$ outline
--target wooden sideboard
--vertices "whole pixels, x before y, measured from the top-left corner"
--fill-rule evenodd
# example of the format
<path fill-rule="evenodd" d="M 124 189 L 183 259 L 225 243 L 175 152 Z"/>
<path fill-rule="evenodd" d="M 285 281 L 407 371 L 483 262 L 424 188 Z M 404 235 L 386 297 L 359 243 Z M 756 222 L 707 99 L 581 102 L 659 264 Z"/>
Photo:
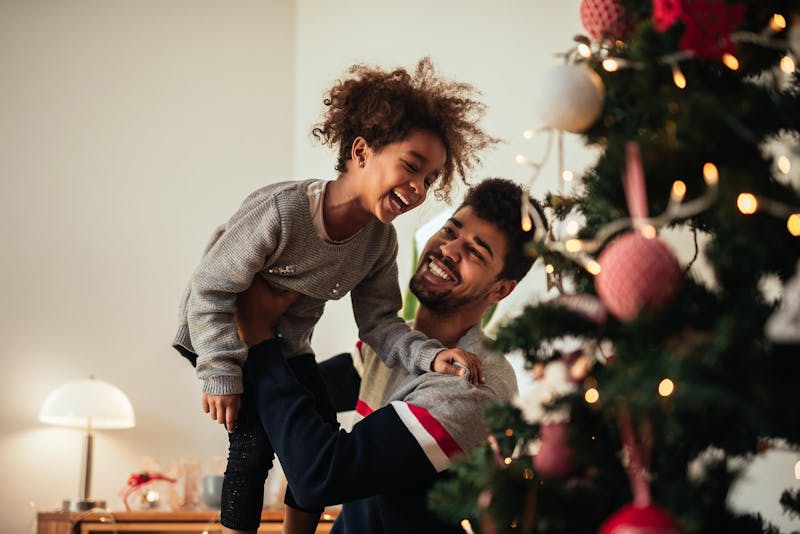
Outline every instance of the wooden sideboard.
<path fill-rule="evenodd" d="M 219 512 L 213 511 L 167 511 L 65 512 L 38 512 L 37 517 L 37 534 L 82 534 L 105 533 L 145 534 L 156 534 L 179 533 L 216 534 L 220 533 Z M 266 510 L 262 512 L 261 525 L 258 532 L 264 534 L 278 534 L 282 532 L 283 511 L 270 511 Z M 316 533 L 329 533 L 337 512 L 324 513 Z"/>

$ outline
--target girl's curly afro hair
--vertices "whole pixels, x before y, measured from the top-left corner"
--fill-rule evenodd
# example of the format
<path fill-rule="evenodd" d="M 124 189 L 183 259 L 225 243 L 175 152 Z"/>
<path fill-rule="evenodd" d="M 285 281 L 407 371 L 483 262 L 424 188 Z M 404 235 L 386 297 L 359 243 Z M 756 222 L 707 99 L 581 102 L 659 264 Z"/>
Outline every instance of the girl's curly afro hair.
<path fill-rule="evenodd" d="M 426 129 L 436 134 L 442 139 L 446 152 L 446 162 L 435 189 L 437 198 L 448 199 L 454 175 L 460 176 L 463 182 L 467 184 L 467 173 L 481 163 L 478 153 L 499 141 L 486 133 L 477 123 L 485 112 L 485 105 L 473 98 L 480 93 L 469 84 L 446 80 L 437 75 L 430 59 L 426 57 L 419 61 L 413 74 L 402 68 L 389 71 L 361 64 L 350 67 L 345 78 L 338 80 L 327 93 L 323 101 L 326 108 L 321 122 L 315 125 L 312 133 L 323 144 L 338 148 L 337 171 L 344 172 L 351 155 L 351 145 L 358 136 L 363 136 L 376 152 L 388 144 L 405 139 L 413 129 Z"/>

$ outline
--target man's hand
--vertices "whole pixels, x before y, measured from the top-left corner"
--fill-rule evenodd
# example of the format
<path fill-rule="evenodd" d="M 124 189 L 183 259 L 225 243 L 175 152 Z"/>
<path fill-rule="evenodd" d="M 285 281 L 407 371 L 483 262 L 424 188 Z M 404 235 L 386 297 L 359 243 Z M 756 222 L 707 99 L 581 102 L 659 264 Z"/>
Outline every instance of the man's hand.
<path fill-rule="evenodd" d="M 482 372 L 482 363 L 478 356 L 463 349 L 457 347 L 452 349 L 445 349 L 437 354 L 432 363 L 432 370 L 436 372 L 458 375 L 462 375 L 466 372 L 469 372 L 469 379 L 475 386 L 485 382 L 485 378 Z"/>
<path fill-rule="evenodd" d="M 241 394 L 221 395 L 211 395 L 203 393 L 202 398 L 203 411 L 210 414 L 211 419 L 216 421 L 224 425 L 229 433 L 233 432 L 237 416 L 241 406 Z"/>
<path fill-rule="evenodd" d="M 237 310 L 235 317 L 239 336 L 249 348 L 275 336 L 274 329 L 279 319 L 290 305 L 301 295 L 295 291 L 281 290 L 272 287 L 259 276 L 256 276 L 249 289 L 237 296 Z"/>

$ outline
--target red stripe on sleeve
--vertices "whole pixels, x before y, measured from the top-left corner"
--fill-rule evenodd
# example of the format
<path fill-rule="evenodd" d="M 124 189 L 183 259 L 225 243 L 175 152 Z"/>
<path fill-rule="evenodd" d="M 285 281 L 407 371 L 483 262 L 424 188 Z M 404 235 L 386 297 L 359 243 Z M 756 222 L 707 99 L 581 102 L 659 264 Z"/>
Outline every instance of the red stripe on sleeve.
<path fill-rule="evenodd" d="M 365 417 L 374 411 L 362 400 L 358 398 L 356 406 L 356 412 L 362 416 Z"/>
<path fill-rule="evenodd" d="M 464 452 L 443 426 L 430 413 L 427 409 L 406 403 L 412 413 L 429 434 L 433 437 L 439 446 L 448 458 Z"/>

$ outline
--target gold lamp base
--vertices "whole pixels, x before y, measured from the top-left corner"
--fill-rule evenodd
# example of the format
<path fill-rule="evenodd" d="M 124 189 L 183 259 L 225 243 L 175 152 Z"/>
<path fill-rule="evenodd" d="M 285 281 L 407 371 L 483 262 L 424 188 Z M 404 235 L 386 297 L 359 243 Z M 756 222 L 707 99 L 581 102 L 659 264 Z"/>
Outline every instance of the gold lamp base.
<path fill-rule="evenodd" d="M 68 500 L 64 500 L 62 504 L 62 510 L 68 512 L 76 512 L 87 511 L 95 509 L 106 509 L 106 501 L 102 500 L 92 500 L 70 499 Z"/>

